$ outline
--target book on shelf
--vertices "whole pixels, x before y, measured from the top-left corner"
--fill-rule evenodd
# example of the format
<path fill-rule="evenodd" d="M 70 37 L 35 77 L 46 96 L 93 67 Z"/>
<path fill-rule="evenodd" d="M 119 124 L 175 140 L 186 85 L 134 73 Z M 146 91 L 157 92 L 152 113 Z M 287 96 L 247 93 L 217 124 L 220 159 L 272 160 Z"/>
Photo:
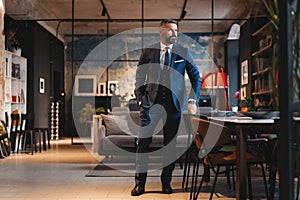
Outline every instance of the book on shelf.
<path fill-rule="evenodd" d="M 12 63 L 12 70 L 11 75 L 12 77 L 20 79 L 21 78 L 20 75 L 20 64 L 18 64 Z"/>
<path fill-rule="evenodd" d="M 25 103 L 25 100 L 24 93 L 23 89 L 21 89 L 20 96 L 20 101 L 21 103 Z"/>
<path fill-rule="evenodd" d="M 8 62 L 8 58 L 6 58 L 5 65 L 6 69 L 5 70 L 5 76 L 7 76 L 8 77 L 10 73 L 9 70 Z"/>

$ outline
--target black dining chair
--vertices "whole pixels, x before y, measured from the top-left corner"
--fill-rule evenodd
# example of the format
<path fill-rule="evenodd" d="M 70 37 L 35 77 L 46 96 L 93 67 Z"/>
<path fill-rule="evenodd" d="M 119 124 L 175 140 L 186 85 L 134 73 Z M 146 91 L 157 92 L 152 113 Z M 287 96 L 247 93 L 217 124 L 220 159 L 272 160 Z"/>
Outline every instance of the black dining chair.
<path fill-rule="evenodd" d="M 212 199 L 217 181 L 218 176 L 221 174 L 226 174 L 228 179 L 229 171 L 233 172 L 235 168 L 237 160 L 236 161 L 235 142 L 231 138 L 232 130 L 225 126 L 220 124 L 205 120 L 197 118 L 191 118 L 191 125 L 193 130 L 195 134 L 194 138 L 196 146 L 199 150 L 198 158 L 198 163 L 195 163 L 193 171 L 195 172 L 192 180 L 192 184 L 190 194 L 190 199 L 197 199 L 201 189 L 205 177 L 204 173 L 202 177 L 199 186 L 197 186 L 198 179 L 199 165 L 200 160 L 204 165 L 208 166 L 215 175 L 210 195 L 210 199 Z M 250 169 L 250 165 L 255 164 L 261 166 L 262 173 L 266 194 L 267 199 L 268 197 L 268 191 L 264 168 L 263 165 L 263 160 L 259 157 L 248 152 L 246 155 L 247 161 L 248 185 L 249 195 L 249 199 L 253 198 L 252 194 L 252 190 Z M 214 143 L 211 143 L 212 138 L 218 138 Z M 207 139 L 207 137 L 212 137 L 211 139 Z M 222 167 L 225 170 L 221 170 Z"/>
<path fill-rule="evenodd" d="M 186 115 L 184 115 L 184 118 L 188 134 L 189 134 L 189 138 L 188 145 L 189 145 L 184 155 L 183 167 L 184 171 L 183 172 L 182 187 L 183 191 L 187 191 L 189 186 L 189 182 L 191 165 L 192 164 L 195 162 L 197 162 L 197 159 L 195 159 L 195 155 L 199 154 L 198 153 L 198 149 L 197 149 L 193 140 L 191 125 L 190 127 L 189 122 L 191 116 L 196 116 L 201 119 L 208 120 L 208 119 L 207 115 L 201 114 L 194 115 L 190 114 Z M 209 169 L 207 168 L 205 168 L 205 172 L 206 176 L 205 181 L 207 181 L 208 182 L 210 178 L 209 175 Z M 191 175 L 194 176 L 194 174 Z"/>
<path fill-rule="evenodd" d="M 5 112 L 5 119 L 4 123 L 6 127 L 7 128 L 9 124 L 9 117 L 7 112 Z"/>
<path fill-rule="evenodd" d="M 19 136 L 19 132 L 20 128 L 19 123 L 20 115 L 18 114 L 11 114 L 11 119 L 10 123 L 11 122 L 9 127 L 10 127 L 9 135 L 11 144 L 11 151 L 14 152 L 18 149 L 17 138 Z"/>

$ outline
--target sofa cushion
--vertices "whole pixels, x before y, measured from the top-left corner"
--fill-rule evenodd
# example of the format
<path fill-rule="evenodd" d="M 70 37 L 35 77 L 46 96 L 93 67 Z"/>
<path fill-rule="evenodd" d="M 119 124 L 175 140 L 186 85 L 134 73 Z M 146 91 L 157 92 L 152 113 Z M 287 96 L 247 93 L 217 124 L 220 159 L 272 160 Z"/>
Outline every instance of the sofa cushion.
<path fill-rule="evenodd" d="M 102 148 L 106 150 L 112 150 L 116 148 L 116 147 L 135 148 L 136 142 L 135 144 L 136 138 L 134 137 L 132 137 L 124 135 L 110 135 L 103 139 L 102 144 Z M 152 143 L 150 144 L 150 148 L 159 148 L 163 147 L 163 136 L 161 135 L 154 135 L 152 139 Z M 187 135 L 179 135 L 181 136 L 177 136 L 176 145 L 176 147 L 181 148 L 186 148 L 190 145 L 188 145 L 188 140 Z"/>
<path fill-rule="evenodd" d="M 136 144 L 136 139 L 137 138 L 126 135 L 111 135 L 104 138 L 101 145 L 104 150 L 117 150 L 117 148 L 135 148 Z"/>
<path fill-rule="evenodd" d="M 127 123 L 127 120 L 121 116 L 113 115 L 107 115 L 101 114 L 101 116 L 103 120 L 103 122 L 106 128 L 106 135 L 131 135 L 131 133 Z"/>

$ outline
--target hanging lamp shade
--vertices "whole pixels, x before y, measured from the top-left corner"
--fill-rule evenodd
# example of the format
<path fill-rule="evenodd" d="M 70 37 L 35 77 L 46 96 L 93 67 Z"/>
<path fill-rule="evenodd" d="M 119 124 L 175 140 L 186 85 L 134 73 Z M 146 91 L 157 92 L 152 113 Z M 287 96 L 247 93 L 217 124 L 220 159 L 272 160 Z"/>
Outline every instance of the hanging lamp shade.
<path fill-rule="evenodd" d="M 216 88 L 224 88 L 225 103 L 226 109 L 227 110 L 229 109 L 228 102 L 228 98 L 227 89 L 228 87 L 227 74 L 225 73 L 223 68 L 216 68 L 211 72 L 203 73 L 202 76 L 202 84 L 201 88 L 203 89 Z"/>
<path fill-rule="evenodd" d="M 217 68 L 210 72 L 203 73 L 202 78 L 202 84 L 201 88 L 212 88 L 216 87 L 223 88 L 228 88 L 227 75 L 224 71 L 223 68 Z"/>

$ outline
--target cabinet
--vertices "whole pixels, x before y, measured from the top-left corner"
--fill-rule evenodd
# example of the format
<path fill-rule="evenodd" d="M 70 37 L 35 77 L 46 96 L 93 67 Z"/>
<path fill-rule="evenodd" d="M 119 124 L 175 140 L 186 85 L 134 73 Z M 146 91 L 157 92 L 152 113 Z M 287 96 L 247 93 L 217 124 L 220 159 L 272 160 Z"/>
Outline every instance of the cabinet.
<path fill-rule="evenodd" d="M 27 99 L 26 101 L 27 89 L 27 59 L 23 57 L 17 55 L 11 52 L 7 51 L 5 51 L 5 67 L 4 71 L 5 79 L 5 90 L 4 103 L 5 101 L 4 113 L 6 112 L 10 115 L 12 111 L 16 110 L 20 113 L 26 113 L 26 105 Z M 4 120 L 4 115 L 3 118 Z"/>
<path fill-rule="evenodd" d="M 273 25 L 269 20 L 264 23 L 259 25 L 257 29 L 255 29 L 251 35 L 251 68 L 250 73 L 251 79 L 250 77 L 251 83 L 251 95 L 255 101 L 255 106 L 259 109 L 263 110 L 270 109 L 274 109 L 273 95 L 275 91 L 274 89 L 273 72 L 273 67 L 272 67 L 274 59 L 275 39 L 273 36 L 275 29 Z M 255 27 L 256 24 L 254 23 L 253 27 Z"/>

